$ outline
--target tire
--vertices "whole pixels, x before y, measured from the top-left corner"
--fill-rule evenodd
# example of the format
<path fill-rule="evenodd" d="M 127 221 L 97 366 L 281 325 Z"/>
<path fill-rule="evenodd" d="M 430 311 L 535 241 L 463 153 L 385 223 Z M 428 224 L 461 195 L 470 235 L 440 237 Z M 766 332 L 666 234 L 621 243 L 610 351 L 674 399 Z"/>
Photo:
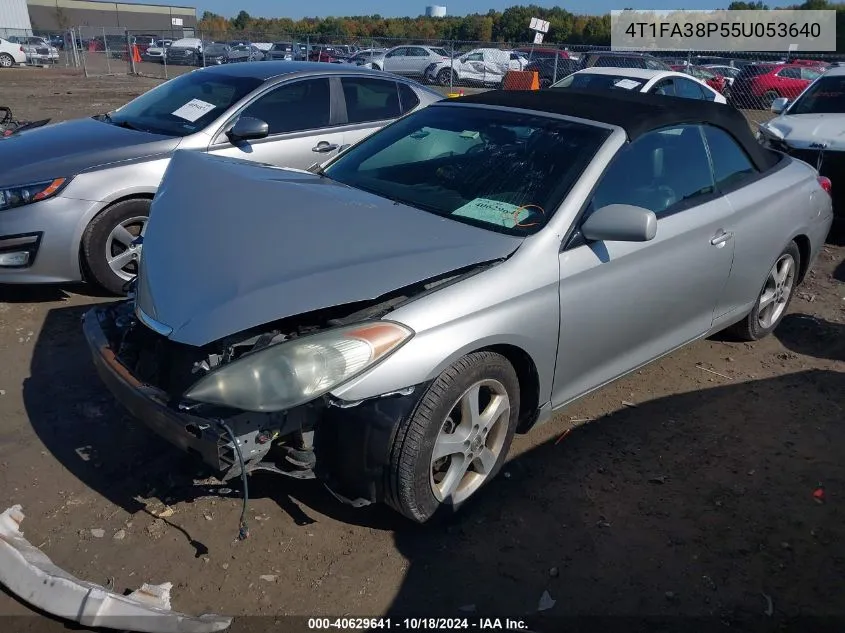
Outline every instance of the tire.
<path fill-rule="evenodd" d="M 513 366 L 501 355 L 487 351 L 468 354 L 451 365 L 430 385 L 413 414 L 400 424 L 393 443 L 385 485 L 387 504 L 413 521 L 422 524 L 442 512 L 456 511 L 475 495 L 480 488 L 496 476 L 506 458 L 517 424 L 519 408 L 519 382 Z M 486 421 L 481 414 L 474 425 L 461 417 L 461 403 L 474 393 L 481 413 L 499 411 Z M 441 459 L 433 460 L 435 447 L 453 446 Z M 469 468 L 460 468 L 466 462 L 469 453 Z"/>
<path fill-rule="evenodd" d="M 762 103 L 765 109 L 770 109 L 774 101 L 778 98 L 780 98 L 780 94 L 775 90 L 769 90 L 764 93 L 762 99 Z"/>
<path fill-rule="evenodd" d="M 15 60 L 10 54 L 6 53 L 0 53 L 0 68 L 12 68 L 15 64 Z"/>
<path fill-rule="evenodd" d="M 373 70 L 380 71 L 382 70 L 380 66 L 377 64 L 373 64 L 372 67 Z"/>
<path fill-rule="evenodd" d="M 452 85 L 457 85 L 458 81 L 458 77 L 456 73 L 450 69 L 443 69 L 437 74 L 436 79 L 440 86 L 446 87 Z"/>
<path fill-rule="evenodd" d="M 124 286 L 136 272 L 141 250 L 130 246 L 124 242 L 130 241 L 130 236 L 137 237 L 148 219 L 151 201 L 147 199 L 130 199 L 115 204 L 103 211 L 92 220 L 84 232 L 81 245 L 83 265 L 88 278 L 102 288 L 115 295 L 122 295 Z M 108 261 L 107 253 L 113 256 L 122 254 L 126 252 L 126 265 L 121 268 L 121 274 L 117 274 Z M 123 226 L 129 233 L 124 233 L 117 228 Z"/>
<path fill-rule="evenodd" d="M 551 79 L 547 77 L 541 77 L 539 81 L 539 86 L 541 90 L 544 90 L 549 88 L 552 84 L 553 83 Z"/>
<path fill-rule="evenodd" d="M 775 261 L 758 296 L 753 309 L 742 321 L 732 326 L 731 331 L 739 338 L 746 341 L 757 341 L 771 334 L 781 322 L 787 311 L 796 288 L 801 262 L 799 247 L 793 241 Z M 776 273 L 782 271 L 783 263 L 792 261 L 788 265 L 790 269 L 781 283 L 775 277 Z M 763 305 L 766 299 L 773 299 L 770 303 Z"/>

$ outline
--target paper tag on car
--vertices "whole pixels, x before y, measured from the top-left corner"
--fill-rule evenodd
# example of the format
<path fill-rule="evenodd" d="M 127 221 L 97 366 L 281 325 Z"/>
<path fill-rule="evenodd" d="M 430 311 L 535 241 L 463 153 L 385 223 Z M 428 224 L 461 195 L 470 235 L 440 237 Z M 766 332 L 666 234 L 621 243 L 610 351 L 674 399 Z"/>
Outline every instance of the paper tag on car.
<path fill-rule="evenodd" d="M 614 83 L 615 87 L 626 89 L 633 89 L 639 87 L 642 83 L 629 79 L 623 79 Z"/>
<path fill-rule="evenodd" d="M 500 201 L 482 198 L 478 198 L 457 209 L 453 214 L 459 216 L 477 220 L 508 228 L 512 228 L 527 218 L 531 212 L 525 209 L 520 210 L 519 206 Z"/>
<path fill-rule="evenodd" d="M 190 122 L 194 122 L 215 108 L 217 106 L 198 99 L 193 99 L 172 113 L 172 115 L 181 118 Z"/>

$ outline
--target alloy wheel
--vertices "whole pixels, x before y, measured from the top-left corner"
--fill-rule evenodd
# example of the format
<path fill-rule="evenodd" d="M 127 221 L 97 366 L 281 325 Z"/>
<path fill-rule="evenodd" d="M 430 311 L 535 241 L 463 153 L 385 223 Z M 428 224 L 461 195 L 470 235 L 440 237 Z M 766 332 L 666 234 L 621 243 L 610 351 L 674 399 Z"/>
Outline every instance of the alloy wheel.
<path fill-rule="evenodd" d="M 148 218 L 141 216 L 136 216 L 125 220 L 113 228 L 106 241 L 105 255 L 108 266 L 116 276 L 127 281 L 133 278 L 137 273 L 142 247 L 132 243 L 139 237 L 143 235 Z"/>
<path fill-rule="evenodd" d="M 788 302 L 793 288 L 795 275 L 795 261 L 790 254 L 786 253 L 780 257 L 772 268 L 760 296 L 758 303 L 758 322 L 761 328 L 768 329 L 780 319 Z"/>
<path fill-rule="evenodd" d="M 439 502 L 461 503 L 478 490 L 496 466 L 506 441 L 511 408 L 509 396 L 503 384 L 496 380 L 486 379 L 475 383 L 466 390 L 453 406 L 443 423 L 435 441 L 430 468 L 430 480 L 433 493 Z"/>

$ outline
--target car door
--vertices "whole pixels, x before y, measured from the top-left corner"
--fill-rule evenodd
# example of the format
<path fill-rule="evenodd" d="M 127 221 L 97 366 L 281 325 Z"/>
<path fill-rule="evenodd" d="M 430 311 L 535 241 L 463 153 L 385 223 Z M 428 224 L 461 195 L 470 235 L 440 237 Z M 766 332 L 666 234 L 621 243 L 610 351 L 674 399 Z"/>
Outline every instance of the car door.
<path fill-rule="evenodd" d="M 399 88 L 396 81 L 369 77 L 340 77 L 340 82 L 343 93 L 347 125 L 343 128 L 344 145 L 351 145 L 368 136 L 397 118 L 402 114 Z"/>
<path fill-rule="evenodd" d="M 389 52 L 385 55 L 382 70 L 398 74 L 404 74 L 408 64 L 408 47 L 400 47 Z"/>
<path fill-rule="evenodd" d="M 717 194 L 700 125 L 680 125 L 647 134 L 621 149 L 593 191 L 582 218 L 586 218 L 593 210 L 612 204 L 631 204 L 653 210 L 658 217 L 656 238 L 647 242 L 586 242 L 577 231 L 560 255 L 560 330 L 557 367 L 554 380 L 553 405 L 559 406 L 708 332 L 730 275 L 734 246 L 730 238 L 732 210 L 725 197 Z"/>
<path fill-rule="evenodd" d="M 426 49 L 421 47 L 408 47 L 407 51 L 406 64 L 404 71 L 401 74 L 408 76 L 422 76 L 427 67 L 434 59 Z"/>
<path fill-rule="evenodd" d="M 340 129 L 340 108 L 336 107 L 337 99 L 332 93 L 330 80 L 326 78 L 309 78 L 286 82 L 261 95 L 243 109 L 238 115 L 257 118 L 268 123 L 269 135 L 264 139 L 232 143 L 222 131 L 212 142 L 209 151 L 214 154 L 251 160 L 280 166 L 305 169 L 317 162 L 321 162 L 335 155 L 344 141 L 344 135 Z"/>
<path fill-rule="evenodd" d="M 780 96 L 792 99 L 796 98 L 804 89 L 809 84 L 808 80 L 802 78 L 802 69 L 795 67 L 788 67 L 779 70 L 776 74 L 775 86 Z"/>
<path fill-rule="evenodd" d="M 460 79 L 482 82 L 485 80 L 485 53 L 482 51 L 470 52 L 465 56 L 459 59 L 458 71 Z"/>
<path fill-rule="evenodd" d="M 731 230 L 736 247 L 732 268 L 725 291 L 716 311 L 716 321 L 729 321 L 731 316 L 747 309 L 750 303 L 756 300 L 773 258 L 780 254 L 784 242 L 783 225 L 777 219 L 783 204 L 783 191 L 759 171 L 744 150 L 728 132 L 718 127 L 707 125 L 703 127 L 712 162 L 717 189 L 726 197 L 734 212 Z M 790 214 L 792 210 L 787 208 L 786 213 Z"/>

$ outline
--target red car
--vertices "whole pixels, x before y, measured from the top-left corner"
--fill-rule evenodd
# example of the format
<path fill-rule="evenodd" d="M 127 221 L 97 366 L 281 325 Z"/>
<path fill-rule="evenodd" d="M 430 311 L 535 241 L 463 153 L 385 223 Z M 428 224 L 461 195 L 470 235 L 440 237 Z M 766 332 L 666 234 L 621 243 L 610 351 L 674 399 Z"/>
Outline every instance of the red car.
<path fill-rule="evenodd" d="M 698 66 L 676 65 L 671 65 L 672 70 L 688 74 L 704 82 L 713 89 L 721 94 L 725 94 L 727 83 L 724 77 L 710 70 Z"/>
<path fill-rule="evenodd" d="M 343 61 L 344 57 L 342 54 L 335 49 L 330 47 L 325 47 L 321 48 L 316 48 L 312 50 L 309 56 L 309 60 L 318 62 L 335 63 Z"/>
<path fill-rule="evenodd" d="M 553 58 L 557 56 L 563 59 L 572 59 L 568 51 L 553 48 L 535 47 L 521 47 L 514 50 L 517 52 L 522 53 L 527 57 L 531 57 L 532 61 L 541 58 Z"/>
<path fill-rule="evenodd" d="M 810 83 L 824 73 L 824 68 L 802 64 L 776 64 L 769 63 L 749 65 L 743 68 L 735 79 L 731 91 L 732 102 L 739 108 L 756 108 L 769 109 L 773 101 L 778 98 L 785 97 L 791 99 L 797 98 Z"/>

